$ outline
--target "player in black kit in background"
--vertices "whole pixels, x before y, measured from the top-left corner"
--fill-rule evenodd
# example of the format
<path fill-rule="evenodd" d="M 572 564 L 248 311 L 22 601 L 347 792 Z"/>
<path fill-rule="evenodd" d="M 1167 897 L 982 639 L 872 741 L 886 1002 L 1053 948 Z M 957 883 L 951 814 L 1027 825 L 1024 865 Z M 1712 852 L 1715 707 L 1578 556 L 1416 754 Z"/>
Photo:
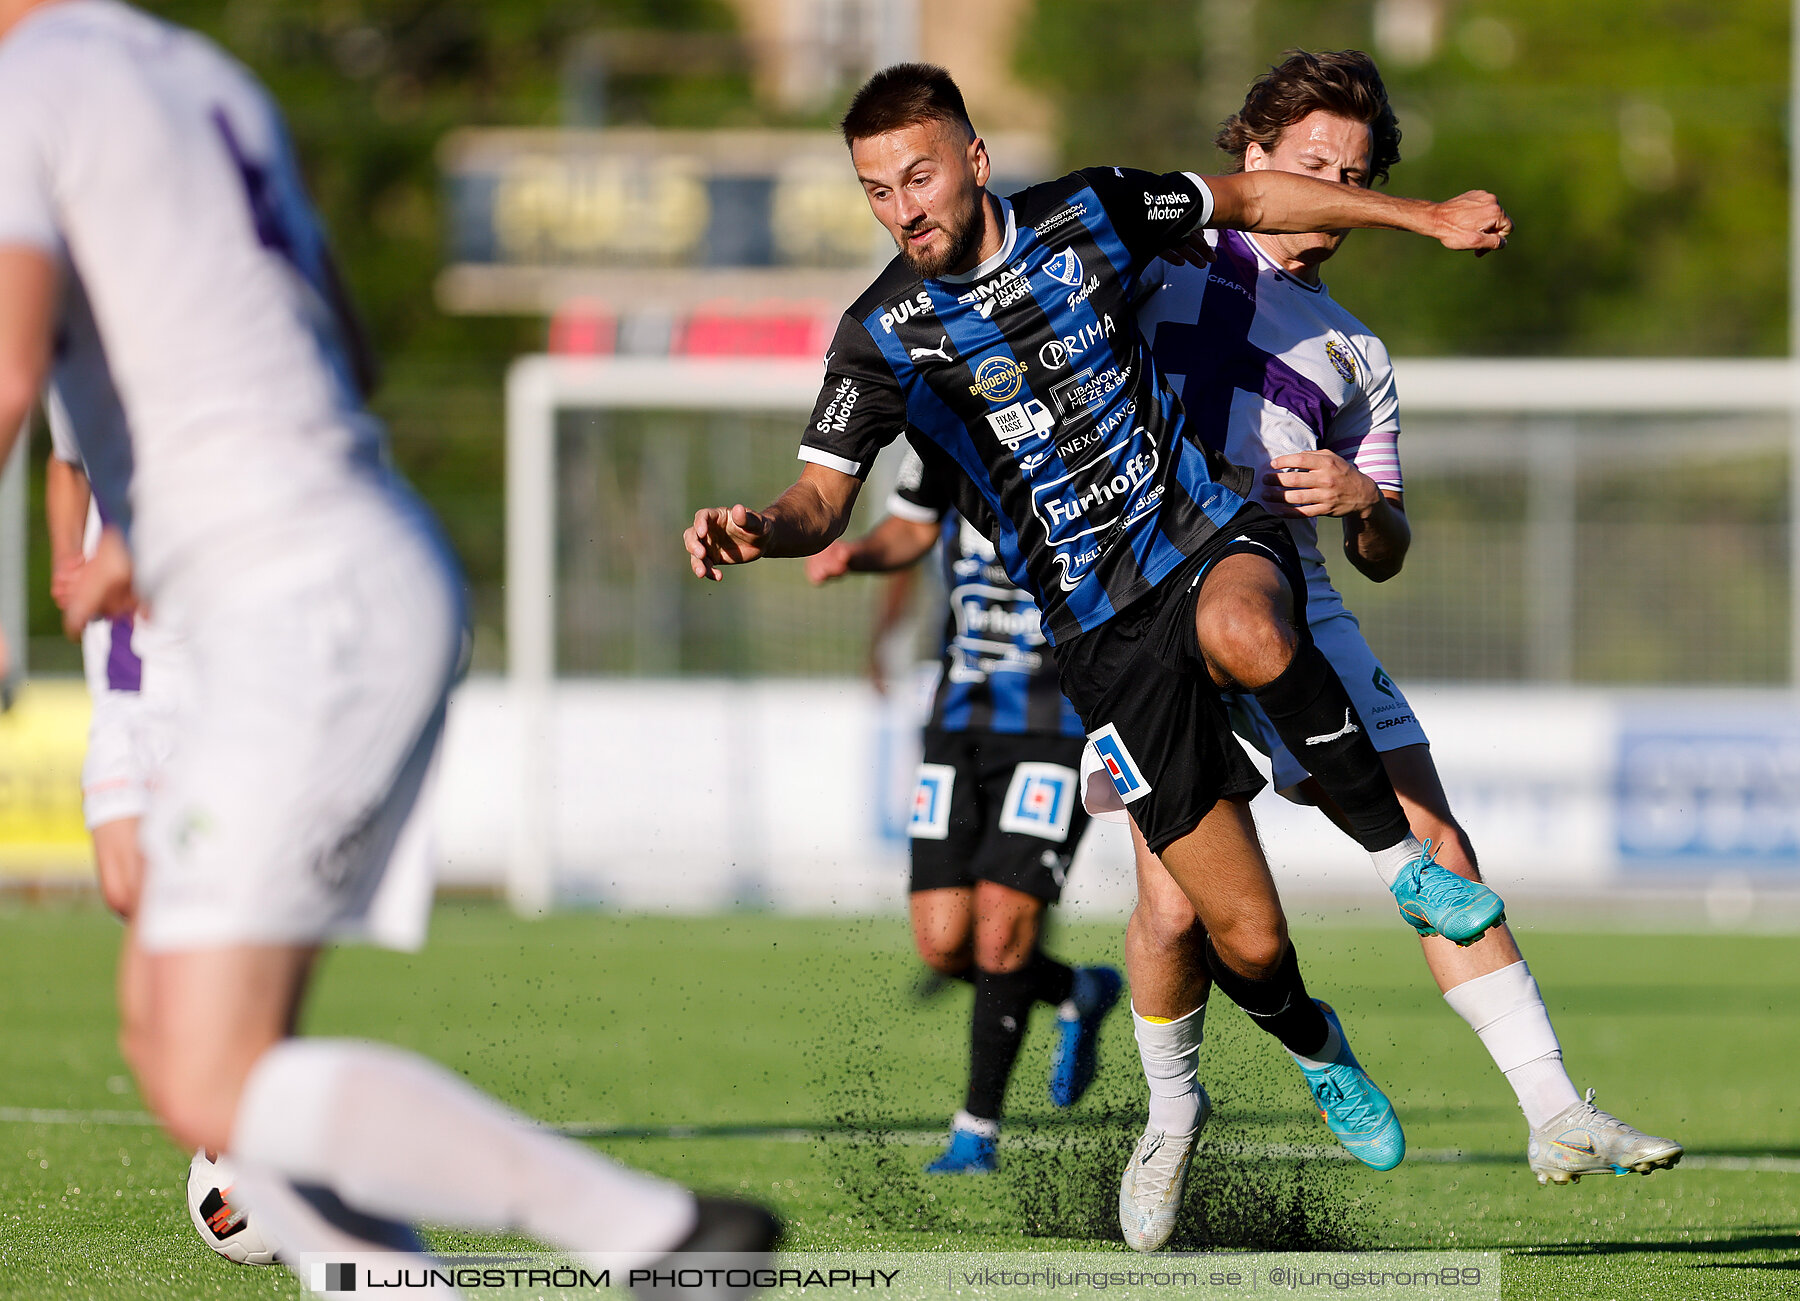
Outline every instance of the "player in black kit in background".
<path fill-rule="evenodd" d="M 1040 943 L 1046 909 L 1059 900 L 1088 819 L 1078 785 L 1085 729 L 1063 693 L 1030 596 L 1011 583 L 985 535 L 953 510 L 954 477 L 928 474 L 918 455 L 907 452 L 884 518 L 856 542 L 837 541 L 807 560 L 808 577 L 817 585 L 851 572 L 901 572 L 939 548 L 948 603 L 940 673 L 928 719 L 910 821 L 911 873 L 909 906 L 917 951 L 936 974 L 973 984 L 969 1082 L 964 1106 L 953 1118 L 949 1149 L 928 1167 L 930 1173 L 975 1173 L 995 1170 L 1003 1099 L 1033 1005 L 1043 1001 L 1058 1010 L 1048 1094 L 1058 1108 L 1075 1105 L 1095 1077 L 1098 1028 L 1119 997 L 1120 976 L 1112 966 L 1069 967 L 1044 952 Z"/>

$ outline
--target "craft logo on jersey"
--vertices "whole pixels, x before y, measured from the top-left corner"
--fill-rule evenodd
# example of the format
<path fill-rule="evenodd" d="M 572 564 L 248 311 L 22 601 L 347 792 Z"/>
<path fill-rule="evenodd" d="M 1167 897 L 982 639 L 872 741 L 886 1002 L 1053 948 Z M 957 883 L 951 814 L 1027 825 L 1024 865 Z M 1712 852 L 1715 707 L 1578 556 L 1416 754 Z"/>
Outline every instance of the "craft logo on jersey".
<path fill-rule="evenodd" d="M 1006 356 L 996 355 L 987 358 L 978 365 L 974 372 L 976 383 L 969 388 L 971 395 L 979 395 L 991 403 L 1009 402 L 1020 389 L 1026 366 Z"/>
<path fill-rule="evenodd" d="M 1114 725 L 1110 723 L 1090 735 L 1090 740 L 1123 803 L 1129 804 L 1149 794 L 1151 787 L 1134 760 Z"/>
<path fill-rule="evenodd" d="M 1078 782 L 1078 773 L 1064 766 L 1039 762 L 1022 762 L 1015 767 L 998 824 L 1000 832 L 1026 834 L 1059 843 L 1067 840 Z"/>
<path fill-rule="evenodd" d="M 1335 337 L 1327 338 L 1324 352 L 1338 374 L 1348 383 L 1355 383 L 1357 379 L 1357 368 L 1354 356 L 1345 344 Z"/>
<path fill-rule="evenodd" d="M 922 762 L 919 766 L 908 829 L 909 837 L 940 840 L 947 838 L 955 774 L 954 766 Z"/>
<path fill-rule="evenodd" d="M 1065 248 L 1047 260 L 1044 266 L 1045 271 L 1054 279 L 1071 288 L 1077 288 L 1082 284 L 1083 269 L 1080 259 L 1072 248 Z"/>
<path fill-rule="evenodd" d="M 996 436 L 1013 454 L 1017 454 L 1021 444 L 1028 440 L 1043 440 L 1055 426 L 1055 420 L 1044 403 L 1036 399 L 1027 399 L 989 414 L 987 419 Z"/>

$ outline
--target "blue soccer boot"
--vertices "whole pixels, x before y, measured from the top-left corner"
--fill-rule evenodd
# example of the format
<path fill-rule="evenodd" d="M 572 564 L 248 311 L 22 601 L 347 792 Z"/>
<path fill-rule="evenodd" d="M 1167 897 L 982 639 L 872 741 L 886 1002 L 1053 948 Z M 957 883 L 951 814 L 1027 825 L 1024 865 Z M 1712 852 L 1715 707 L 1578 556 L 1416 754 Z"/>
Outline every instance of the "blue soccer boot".
<path fill-rule="evenodd" d="M 981 1120 L 964 1111 L 959 1111 L 953 1119 L 949 1145 L 943 1154 L 925 1168 L 928 1174 L 975 1174 L 992 1173 L 998 1169 L 997 1146 L 998 1122 Z"/>
<path fill-rule="evenodd" d="M 1071 995 L 1059 1013 L 1056 1041 L 1049 1080 L 1050 1100 L 1059 1108 L 1071 1107 L 1084 1095 L 1095 1077 L 1097 1066 L 1097 1039 L 1101 1022 L 1118 1001 L 1123 981 L 1118 971 L 1108 966 L 1083 966 L 1075 969 Z"/>
<path fill-rule="evenodd" d="M 1374 1169 L 1385 1172 L 1399 1166 L 1406 1152 L 1402 1128 L 1388 1099 L 1364 1072 L 1351 1050 L 1336 1012 L 1322 1000 L 1313 1000 L 1336 1033 L 1341 1044 L 1333 1062 L 1313 1068 L 1296 1057 L 1313 1098 L 1329 1128 L 1349 1154 Z"/>
<path fill-rule="evenodd" d="M 1437 865 L 1431 840 L 1426 839 L 1421 854 L 1405 866 L 1390 887 L 1401 913 L 1421 936 L 1442 935 L 1460 946 L 1467 946 L 1504 920 L 1505 908 L 1502 898 L 1484 884 L 1467 879 Z"/>

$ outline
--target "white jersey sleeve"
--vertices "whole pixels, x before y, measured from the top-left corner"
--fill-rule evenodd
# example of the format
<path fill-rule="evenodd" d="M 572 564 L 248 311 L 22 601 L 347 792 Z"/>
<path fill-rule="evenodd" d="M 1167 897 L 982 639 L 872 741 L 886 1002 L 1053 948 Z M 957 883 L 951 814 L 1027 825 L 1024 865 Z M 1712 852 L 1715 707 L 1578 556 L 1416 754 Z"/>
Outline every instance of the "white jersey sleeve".
<path fill-rule="evenodd" d="M 49 122 L 38 77 L 8 69 L 9 76 L 0 77 L 0 172 L 0 246 L 29 246 L 52 254 L 61 248 L 61 239 L 57 222 L 47 144 Z"/>
<path fill-rule="evenodd" d="M 1403 492 L 1403 480 L 1398 448 L 1399 426 L 1398 399 L 1390 356 L 1380 338 L 1364 332 L 1356 340 L 1368 372 L 1354 401 L 1345 404 L 1327 426 L 1322 446 L 1342 457 L 1372 479 L 1383 491 Z"/>
<path fill-rule="evenodd" d="M 185 563 L 224 555 L 280 557 L 290 534 L 326 500 L 339 500 L 386 475 L 380 428 L 364 410 L 331 285 L 322 231 L 304 192 L 284 123 L 273 101 L 247 70 L 211 42 L 116 0 L 61 0 L 31 10 L 0 39 L 0 240 L 27 241 L 62 255 L 85 289 L 109 371 L 130 423 L 133 558 L 146 596 Z M 78 388 L 70 384 L 61 395 L 72 411 Z M 85 449 L 87 423 L 73 411 Z"/>

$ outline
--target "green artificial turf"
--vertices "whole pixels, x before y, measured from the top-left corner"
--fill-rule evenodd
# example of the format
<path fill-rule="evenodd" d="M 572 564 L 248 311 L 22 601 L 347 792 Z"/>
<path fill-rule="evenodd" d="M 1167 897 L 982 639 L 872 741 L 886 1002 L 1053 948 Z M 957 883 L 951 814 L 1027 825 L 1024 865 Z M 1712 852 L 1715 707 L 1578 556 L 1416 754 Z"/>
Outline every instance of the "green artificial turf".
<path fill-rule="evenodd" d="M 1142 1122 L 1142 1092 L 1126 1016 L 1106 1024 L 1100 1082 L 1076 1109 L 1057 1114 L 1044 1096 L 1051 1027 L 1041 1009 L 1015 1075 L 998 1176 L 931 1180 L 921 1175 L 962 1095 L 969 992 L 959 985 L 926 1000 L 914 994 L 919 969 L 899 920 L 626 917 L 573 913 L 525 923 L 490 905 L 441 908 L 428 950 L 414 957 L 350 949 L 327 959 L 306 1019 L 309 1033 L 378 1037 L 425 1052 L 537 1118 L 595 1127 L 599 1150 L 701 1188 L 758 1197 L 783 1214 L 797 1250 L 1117 1250 L 1117 1175 Z M 1726 1168 L 1746 1157 L 1800 1163 L 1800 941 L 1776 936 L 1521 933 L 1579 1085 L 1598 1088 L 1598 1103 L 1644 1129 L 1679 1138 L 1698 1162 L 1654 1175 L 1540 1189 L 1524 1165 L 1524 1127 L 1509 1091 L 1463 1023 L 1440 1000 L 1404 928 L 1337 928 L 1301 918 L 1294 924 L 1311 991 L 1335 1003 L 1363 1063 L 1390 1094 L 1408 1131 L 1409 1161 L 1386 1176 L 1331 1157 L 1328 1137 L 1287 1058 L 1221 998 L 1210 1011 L 1202 1075 L 1217 1105 L 1174 1245 L 1191 1249 L 1458 1249 L 1503 1251 L 1507 1297 L 1670 1298 L 1800 1296 L 1800 1172 Z M 209 1255 L 188 1227 L 182 1193 L 187 1158 L 149 1125 L 114 1043 L 110 985 L 118 927 L 94 906 L 0 907 L 0 1298 L 296 1296 L 298 1285 L 280 1270 L 234 1268 Z M 1075 961 L 1117 961 L 1122 927 L 1061 925 L 1050 942 Z M 484 1240 L 438 1232 L 439 1245 L 476 1250 Z"/>

